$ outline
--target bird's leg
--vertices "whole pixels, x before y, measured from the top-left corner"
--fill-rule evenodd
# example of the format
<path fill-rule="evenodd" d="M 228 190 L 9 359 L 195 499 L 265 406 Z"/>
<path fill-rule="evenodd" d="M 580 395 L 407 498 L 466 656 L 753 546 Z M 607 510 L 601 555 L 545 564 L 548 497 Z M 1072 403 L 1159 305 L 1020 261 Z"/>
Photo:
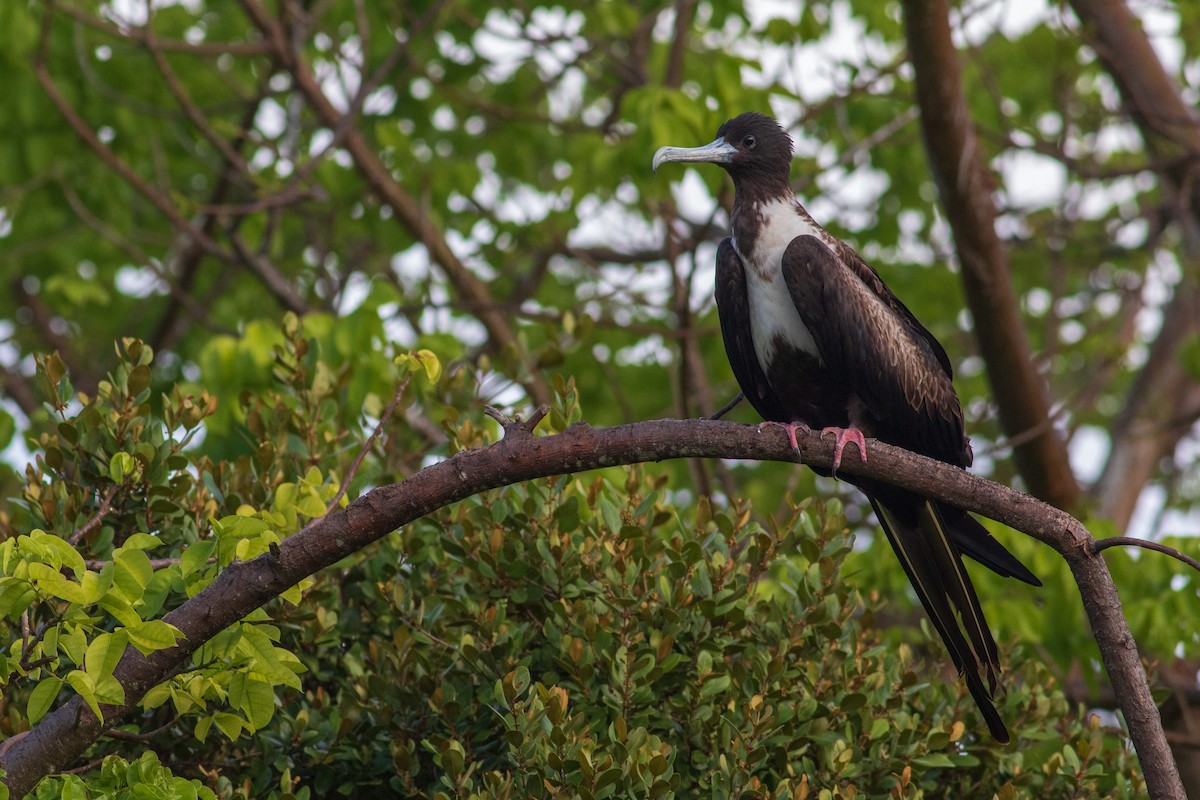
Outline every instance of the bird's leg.
<path fill-rule="evenodd" d="M 785 423 L 774 421 L 764 421 L 758 426 L 760 429 L 764 427 L 781 427 L 787 432 L 789 444 L 799 456 L 800 450 L 796 437 L 797 431 L 807 433 L 811 432 L 811 428 L 802 422 L 797 422 Z"/>
<path fill-rule="evenodd" d="M 823 428 L 821 432 L 822 437 L 827 434 L 833 434 L 836 438 L 834 456 L 832 466 L 832 472 L 835 477 L 840 465 L 844 448 L 848 442 L 853 442 L 858 448 L 861 461 L 866 464 L 867 458 L 866 446 L 863 433 L 859 428 L 852 426 L 846 428 L 832 427 Z"/>

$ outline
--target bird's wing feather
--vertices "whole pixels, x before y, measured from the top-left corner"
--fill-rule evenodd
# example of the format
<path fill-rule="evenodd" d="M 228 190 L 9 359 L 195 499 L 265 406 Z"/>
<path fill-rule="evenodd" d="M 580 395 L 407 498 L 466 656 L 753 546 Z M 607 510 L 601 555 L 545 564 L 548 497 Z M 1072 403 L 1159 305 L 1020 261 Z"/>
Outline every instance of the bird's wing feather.
<path fill-rule="evenodd" d="M 861 280 L 888 306 L 899 315 L 907 326 L 925 340 L 948 377 L 953 378 L 953 369 L 949 358 L 941 344 L 920 322 L 900 299 L 894 295 L 875 269 L 865 262 L 849 245 L 838 240 L 837 255 L 846 266 Z"/>
<path fill-rule="evenodd" d="M 937 503 L 938 511 L 952 540 L 960 551 L 1001 576 L 1015 578 L 1036 587 L 1042 586 L 1042 582 L 984 527 L 966 511 L 943 503 Z"/>
<path fill-rule="evenodd" d="M 725 238 L 718 247 L 715 287 L 715 296 L 723 339 L 729 361 L 736 379 L 749 402 L 764 419 L 779 420 L 784 418 L 756 355 L 752 337 L 748 292 L 744 265 L 730 238 Z"/>
<path fill-rule="evenodd" d="M 785 250 L 781 263 L 784 279 L 800 317 L 816 341 L 820 355 L 828 370 L 843 377 L 874 419 L 871 433 L 879 438 L 959 466 L 968 466 L 971 460 L 961 409 L 950 377 L 949 362 L 940 346 L 883 284 L 876 273 L 858 259 L 849 264 L 813 235 L 797 236 Z"/>

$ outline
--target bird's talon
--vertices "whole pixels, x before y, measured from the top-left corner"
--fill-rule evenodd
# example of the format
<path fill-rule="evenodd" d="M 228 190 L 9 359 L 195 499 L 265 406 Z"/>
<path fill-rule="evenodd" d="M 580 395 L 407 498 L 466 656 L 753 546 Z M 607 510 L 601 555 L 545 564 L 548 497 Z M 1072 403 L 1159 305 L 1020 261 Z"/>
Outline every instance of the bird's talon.
<path fill-rule="evenodd" d="M 775 421 L 764 421 L 758 425 L 760 432 L 763 427 L 779 427 L 784 429 L 787 433 L 789 443 L 794 451 L 799 455 L 800 449 L 797 439 L 797 430 L 806 433 L 812 432 L 809 426 L 801 422 L 784 423 Z"/>
<path fill-rule="evenodd" d="M 865 441 L 862 431 L 854 426 L 847 428 L 827 427 L 822 430 L 821 435 L 831 434 L 835 436 L 835 448 L 831 471 L 834 478 L 840 466 L 845 445 L 849 442 L 853 442 L 857 446 L 861 462 L 865 464 L 867 460 L 867 455 Z"/>

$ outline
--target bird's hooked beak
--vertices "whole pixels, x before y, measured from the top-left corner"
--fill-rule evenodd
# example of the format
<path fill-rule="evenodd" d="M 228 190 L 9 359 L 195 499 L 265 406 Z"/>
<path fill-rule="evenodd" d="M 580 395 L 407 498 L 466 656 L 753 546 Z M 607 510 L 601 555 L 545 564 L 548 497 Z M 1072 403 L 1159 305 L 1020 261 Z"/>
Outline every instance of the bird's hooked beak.
<path fill-rule="evenodd" d="M 724 164 L 731 163 L 734 155 L 738 152 L 735 146 L 727 143 L 722 136 L 706 146 L 690 148 L 685 148 L 666 146 L 659 149 L 653 157 L 652 168 L 656 172 L 660 165 L 667 162 L 702 162 Z"/>

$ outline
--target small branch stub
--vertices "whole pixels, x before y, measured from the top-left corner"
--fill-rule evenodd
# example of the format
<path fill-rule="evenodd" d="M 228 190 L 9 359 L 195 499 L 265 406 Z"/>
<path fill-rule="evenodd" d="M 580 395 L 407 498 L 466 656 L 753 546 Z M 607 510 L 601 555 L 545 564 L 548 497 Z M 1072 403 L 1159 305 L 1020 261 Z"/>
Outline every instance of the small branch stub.
<path fill-rule="evenodd" d="M 505 439 L 514 438 L 531 438 L 536 427 L 549 412 L 549 406 L 543 404 L 535 408 L 529 419 L 523 422 L 519 415 L 511 419 L 494 407 L 484 406 L 484 413 L 493 419 L 501 426 Z"/>

